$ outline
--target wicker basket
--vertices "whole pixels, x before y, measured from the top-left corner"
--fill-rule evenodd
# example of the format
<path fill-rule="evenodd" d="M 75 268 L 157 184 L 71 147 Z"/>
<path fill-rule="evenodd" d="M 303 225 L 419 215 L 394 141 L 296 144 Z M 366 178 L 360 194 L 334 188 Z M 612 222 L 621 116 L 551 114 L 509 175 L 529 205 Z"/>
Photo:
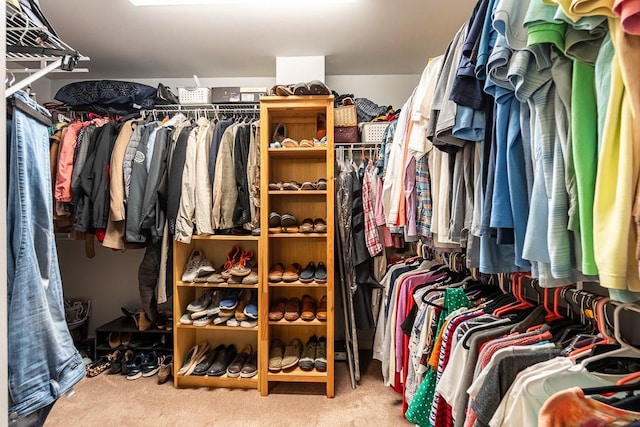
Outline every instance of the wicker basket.
<path fill-rule="evenodd" d="M 369 122 L 365 123 L 361 123 L 360 126 L 361 126 L 362 142 L 367 143 L 378 143 L 382 142 L 383 137 L 386 130 L 390 123 L 391 122 Z"/>
<path fill-rule="evenodd" d="M 206 87 L 198 87 L 192 88 L 182 87 L 178 87 L 178 96 L 180 103 L 185 105 L 192 104 L 207 104 L 211 103 L 211 92 L 210 88 Z"/>
<path fill-rule="evenodd" d="M 334 127 L 334 141 L 337 143 L 357 143 L 358 139 L 358 130 L 357 126 L 351 126 L 347 127 Z"/>
<path fill-rule="evenodd" d="M 344 106 L 338 107 L 334 109 L 334 127 L 344 127 L 357 126 L 357 113 L 355 105 L 348 105 Z"/>

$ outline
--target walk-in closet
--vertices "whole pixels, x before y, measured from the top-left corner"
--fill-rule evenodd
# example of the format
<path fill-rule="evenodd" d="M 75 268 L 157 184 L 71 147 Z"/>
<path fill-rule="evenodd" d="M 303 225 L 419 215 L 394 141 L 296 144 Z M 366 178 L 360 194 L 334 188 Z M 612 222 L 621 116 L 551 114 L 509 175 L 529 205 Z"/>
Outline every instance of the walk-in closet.
<path fill-rule="evenodd" d="M 0 266 L 8 278 L 0 284 L 2 382 L 6 385 L 7 426 L 303 426 L 537 427 L 640 426 L 640 42 L 640 0 L 489 0 L 386 2 L 371 0 L 5 0 L 4 132 L 2 131 L 0 233 L 6 242 Z"/>

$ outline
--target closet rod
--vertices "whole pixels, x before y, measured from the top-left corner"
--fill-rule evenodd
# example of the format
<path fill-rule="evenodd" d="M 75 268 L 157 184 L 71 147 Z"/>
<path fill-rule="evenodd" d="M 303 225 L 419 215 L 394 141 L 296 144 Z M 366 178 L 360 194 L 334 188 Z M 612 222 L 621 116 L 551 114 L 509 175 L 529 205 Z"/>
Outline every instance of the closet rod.
<path fill-rule="evenodd" d="M 64 59 L 60 58 L 43 68 L 39 70 L 5 90 L 5 96 L 10 97 L 19 90 L 29 85 L 43 76 L 56 69 L 61 66 L 63 60 Z"/>

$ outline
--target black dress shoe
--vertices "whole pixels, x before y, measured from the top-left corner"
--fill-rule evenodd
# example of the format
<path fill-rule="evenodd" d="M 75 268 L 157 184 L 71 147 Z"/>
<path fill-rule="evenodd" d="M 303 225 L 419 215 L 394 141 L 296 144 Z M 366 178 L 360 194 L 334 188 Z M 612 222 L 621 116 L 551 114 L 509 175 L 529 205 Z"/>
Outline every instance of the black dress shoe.
<path fill-rule="evenodd" d="M 237 355 L 237 350 L 234 344 L 230 344 L 219 352 L 215 360 L 207 371 L 205 375 L 212 376 L 221 376 L 225 374 L 228 366 L 231 362 Z"/>

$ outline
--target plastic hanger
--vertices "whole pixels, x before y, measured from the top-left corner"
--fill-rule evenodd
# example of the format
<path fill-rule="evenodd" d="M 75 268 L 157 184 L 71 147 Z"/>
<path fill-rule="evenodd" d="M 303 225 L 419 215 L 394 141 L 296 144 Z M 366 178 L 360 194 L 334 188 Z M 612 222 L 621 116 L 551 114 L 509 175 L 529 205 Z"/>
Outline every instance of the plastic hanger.
<path fill-rule="evenodd" d="M 513 288 L 513 283 L 517 281 L 517 285 L 515 287 L 517 293 L 513 293 L 518 301 L 515 305 L 511 305 L 497 310 L 493 313 L 499 317 L 511 312 L 528 308 L 535 306 L 526 300 L 524 296 L 522 282 L 526 276 L 528 277 L 527 273 L 515 273 L 512 277 L 512 290 Z"/>
<path fill-rule="evenodd" d="M 614 313 L 614 340 L 620 345 L 619 349 L 589 357 L 583 360 L 578 366 L 581 368 L 586 368 L 590 363 L 611 357 L 627 357 L 640 358 L 640 349 L 637 348 L 625 342 L 621 336 L 620 323 L 620 315 L 623 310 L 631 310 L 640 313 L 640 307 L 638 307 L 633 304 L 621 304 L 616 307 Z"/>

